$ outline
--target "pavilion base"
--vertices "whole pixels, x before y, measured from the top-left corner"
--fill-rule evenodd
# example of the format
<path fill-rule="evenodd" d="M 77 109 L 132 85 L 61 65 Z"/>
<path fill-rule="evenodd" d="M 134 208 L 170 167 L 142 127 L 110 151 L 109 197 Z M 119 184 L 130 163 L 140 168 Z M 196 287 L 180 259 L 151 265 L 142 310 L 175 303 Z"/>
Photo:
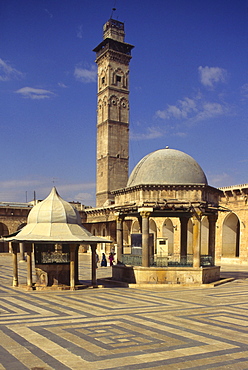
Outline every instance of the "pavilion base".
<path fill-rule="evenodd" d="M 114 265 L 112 269 L 112 279 L 115 281 L 119 281 L 131 284 L 171 284 L 194 285 L 198 285 L 211 283 L 220 280 L 220 267 L 218 266 L 202 267 L 198 268 L 188 267 L 165 267 L 161 268 L 157 267 L 146 267 L 136 266 L 118 265 Z"/>

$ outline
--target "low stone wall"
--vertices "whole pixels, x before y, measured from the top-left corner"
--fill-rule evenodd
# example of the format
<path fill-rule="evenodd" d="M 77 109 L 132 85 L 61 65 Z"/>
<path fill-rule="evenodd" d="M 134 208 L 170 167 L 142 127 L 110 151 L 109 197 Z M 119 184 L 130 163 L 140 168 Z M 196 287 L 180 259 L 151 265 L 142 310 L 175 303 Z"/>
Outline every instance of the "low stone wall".
<path fill-rule="evenodd" d="M 195 268 L 189 267 L 170 267 L 166 268 L 150 267 L 149 268 L 136 266 L 132 266 L 114 265 L 112 271 L 112 279 L 118 281 L 126 282 L 132 284 L 190 284 L 204 284 L 209 283 L 220 280 L 220 267 L 216 266 L 208 267 Z"/>
<path fill-rule="evenodd" d="M 70 265 L 68 264 L 46 264 L 38 265 L 36 264 L 35 268 L 37 280 L 35 285 L 38 287 L 40 286 L 47 287 L 49 286 L 70 285 Z"/>

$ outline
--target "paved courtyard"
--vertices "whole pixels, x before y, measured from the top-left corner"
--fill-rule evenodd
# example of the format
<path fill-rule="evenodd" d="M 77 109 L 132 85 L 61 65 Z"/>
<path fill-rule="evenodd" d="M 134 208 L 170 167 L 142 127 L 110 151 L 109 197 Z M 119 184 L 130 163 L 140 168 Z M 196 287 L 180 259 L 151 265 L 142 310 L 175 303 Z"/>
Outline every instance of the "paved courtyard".
<path fill-rule="evenodd" d="M 26 291 L 11 287 L 12 269 L 11 255 L 0 255 L 0 369 L 16 370 L 33 369 L 31 370 L 53 369 L 64 370 L 69 369 L 92 370 L 103 369 L 118 369 L 122 370 L 147 369 L 248 369 L 248 267 L 226 266 L 221 269 L 223 277 L 235 277 L 234 281 L 212 288 L 169 288 L 160 290 L 113 287 L 72 291 Z M 84 254 L 80 259 L 80 280 L 90 280 L 90 257 Z M 97 269 L 97 278 L 111 277 L 111 267 Z M 25 273 L 26 263 L 19 262 L 21 282 L 25 283 Z"/>

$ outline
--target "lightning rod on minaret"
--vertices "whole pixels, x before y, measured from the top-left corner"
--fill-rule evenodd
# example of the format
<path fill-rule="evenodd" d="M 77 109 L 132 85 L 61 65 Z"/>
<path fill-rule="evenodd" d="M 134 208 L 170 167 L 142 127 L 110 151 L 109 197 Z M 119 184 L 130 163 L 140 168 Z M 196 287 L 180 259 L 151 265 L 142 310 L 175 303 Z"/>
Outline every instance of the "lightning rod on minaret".
<path fill-rule="evenodd" d="M 112 19 L 114 12 L 115 10 L 116 12 L 116 8 L 112 8 L 112 10 L 111 14 L 110 19 Z"/>

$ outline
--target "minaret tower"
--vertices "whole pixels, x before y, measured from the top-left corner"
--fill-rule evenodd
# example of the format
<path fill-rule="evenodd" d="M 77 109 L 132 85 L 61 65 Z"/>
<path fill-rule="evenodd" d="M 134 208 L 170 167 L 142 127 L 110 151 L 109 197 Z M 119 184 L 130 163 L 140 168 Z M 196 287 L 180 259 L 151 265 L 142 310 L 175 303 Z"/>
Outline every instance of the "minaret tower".
<path fill-rule="evenodd" d="M 128 176 L 129 144 L 129 64 L 131 57 L 131 51 L 133 46 L 124 42 L 125 33 L 124 30 L 124 23 L 118 21 L 111 18 L 103 27 L 103 40 L 94 50 L 96 53 L 96 62 L 98 66 L 98 96 L 97 119 L 97 155 L 96 206 L 99 207 L 110 204 L 113 199 L 111 191 L 126 187 Z"/>

